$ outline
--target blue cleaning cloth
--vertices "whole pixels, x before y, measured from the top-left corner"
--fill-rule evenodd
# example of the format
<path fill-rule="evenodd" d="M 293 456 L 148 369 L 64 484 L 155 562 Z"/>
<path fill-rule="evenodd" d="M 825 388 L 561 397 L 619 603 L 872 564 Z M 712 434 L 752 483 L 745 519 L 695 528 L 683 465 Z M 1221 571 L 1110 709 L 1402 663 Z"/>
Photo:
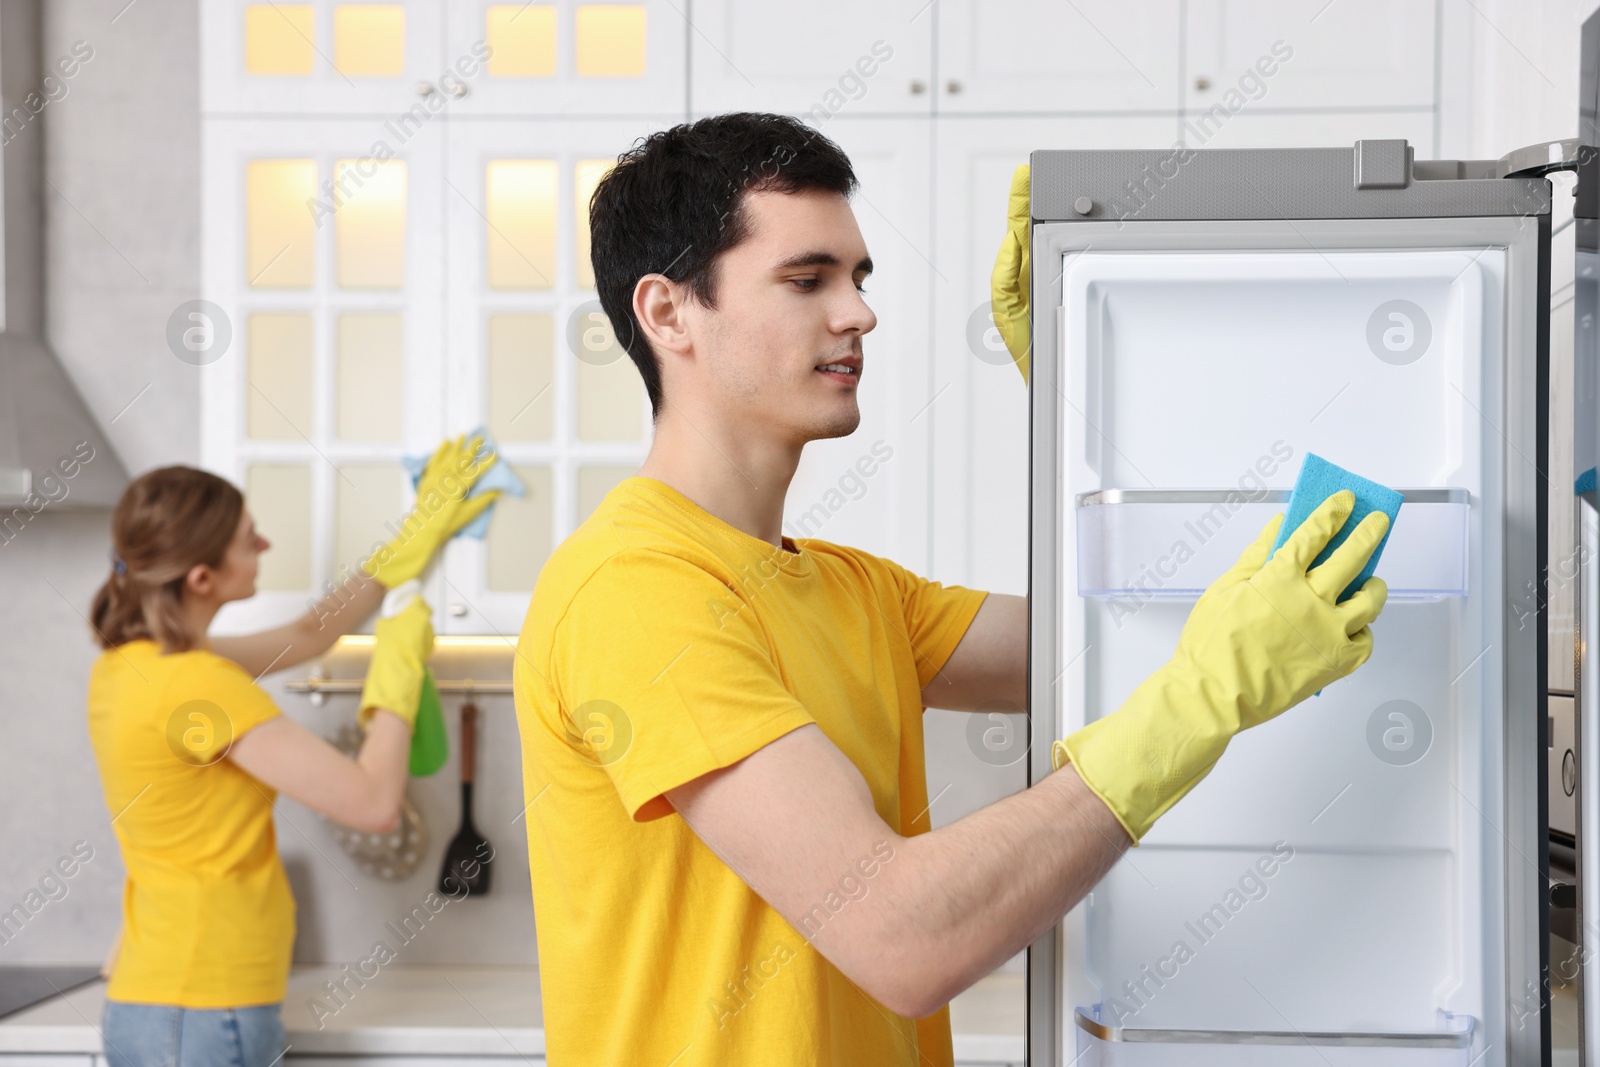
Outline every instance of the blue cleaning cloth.
<path fill-rule="evenodd" d="M 1597 471 L 1595 467 L 1591 467 L 1580 475 L 1575 481 L 1575 493 L 1580 494 L 1594 492 L 1597 487 Z"/>
<path fill-rule="evenodd" d="M 1322 564 L 1345 541 L 1366 515 L 1380 510 L 1389 516 L 1390 528 L 1371 555 L 1364 568 L 1337 598 L 1338 603 L 1347 600 L 1372 576 L 1395 522 L 1403 498 L 1401 493 L 1356 475 L 1312 453 L 1307 453 L 1290 497 L 1286 515 L 1268 558 L 1272 556 L 1297 528 L 1327 499 L 1340 490 L 1349 489 L 1355 494 L 1355 504 L 1351 516 L 1312 563 L 1312 567 Z"/>
<path fill-rule="evenodd" d="M 522 498 L 526 491 L 523 483 L 500 457 L 497 448 L 494 462 L 480 475 L 467 494 L 468 499 L 499 488 L 505 495 Z M 482 540 L 486 537 L 493 507 L 492 503 L 485 511 L 459 530 L 455 536 L 464 536 Z M 432 453 L 424 456 L 404 456 L 402 462 L 409 474 L 414 488 L 418 483 Z M 485 427 L 480 426 L 466 435 L 468 441 L 475 437 L 482 437 L 480 456 L 486 451 L 495 448 L 493 440 Z"/>

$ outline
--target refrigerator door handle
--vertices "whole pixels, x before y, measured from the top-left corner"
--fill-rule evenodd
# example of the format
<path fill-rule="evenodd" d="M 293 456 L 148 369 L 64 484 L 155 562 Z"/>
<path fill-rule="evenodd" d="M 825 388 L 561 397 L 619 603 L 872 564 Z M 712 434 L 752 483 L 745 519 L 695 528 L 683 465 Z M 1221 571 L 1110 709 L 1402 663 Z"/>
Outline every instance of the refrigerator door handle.
<path fill-rule="evenodd" d="M 1578 138 L 1572 138 L 1537 143 L 1514 150 L 1500 158 L 1496 165 L 1496 176 L 1503 178 L 1510 177 L 1536 177 L 1546 175 L 1553 171 L 1578 169 L 1579 151 L 1584 145 Z"/>

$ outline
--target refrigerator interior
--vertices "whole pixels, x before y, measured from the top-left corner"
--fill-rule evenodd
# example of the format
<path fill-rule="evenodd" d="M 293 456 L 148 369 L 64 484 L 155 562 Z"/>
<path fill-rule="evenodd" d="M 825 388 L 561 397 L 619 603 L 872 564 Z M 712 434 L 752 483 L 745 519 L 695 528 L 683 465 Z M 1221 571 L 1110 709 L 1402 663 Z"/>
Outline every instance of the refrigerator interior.
<path fill-rule="evenodd" d="M 1061 735 L 1114 710 L 1171 655 L 1193 602 L 1279 511 L 1307 452 L 1408 493 L 1377 572 L 1391 588 L 1368 664 L 1282 716 L 1236 738 L 1215 769 L 1126 856 L 1063 924 L 1064 1017 L 1079 1012 L 1107 1028 L 1438 1035 L 1434 1046 L 1136 1044 L 1100 1039 L 1080 1020 L 1073 1038 L 1086 1063 L 1466 1063 L 1482 1044 L 1485 1006 L 1503 1003 L 1502 780 L 1504 547 L 1501 542 L 1503 468 L 1511 442 L 1497 427 L 1504 403 L 1504 248 L 1335 249 L 1303 247 L 1230 251 L 1083 251 L 1062 258 L 1061 553 Z"/>

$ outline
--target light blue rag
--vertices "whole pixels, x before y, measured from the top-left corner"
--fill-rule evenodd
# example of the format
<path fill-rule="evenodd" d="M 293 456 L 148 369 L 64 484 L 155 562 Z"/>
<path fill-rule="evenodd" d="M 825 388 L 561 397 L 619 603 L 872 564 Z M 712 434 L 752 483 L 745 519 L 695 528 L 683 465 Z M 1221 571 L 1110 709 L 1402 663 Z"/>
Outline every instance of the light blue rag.
<path fill-rule="evenodd" d="M 1350 535 L 1364 518 L 1373 511 L 1381 511 L 1389 515 L 1390 527 L 1371 554 L 1363 569 L 1336 598 L 1337 603 L 1352 597 L 1373 573 L 1396 520 L 1404 494 L 1354 474 L 1312 453 L 1307 453 L 1290 497 L 1285 517 L 1268 558 L 1272 556 L 1298 527 L 1325 501 L 1340 490 L 1349 489 L 1355 494 L 1354 509 L 1342 527 L 1312 562 L 1308 570 L 1325 562 Z"/>
<path fill-rule="evenodd" d="M 494 462 L 480 475 L 467 494 L 468 500 L 485 492 L 498 489 L 508 496 L 522 498 L 526 492 L 524 484 L 501 458 L 493 440 L 485 427 L 480 426 L 465 435 L 468 441 L 475 437 L 482 437 L 482 444 L 479 455 L 491 449 L 496 451 Z M 494 504 L 459 530 L 455 536 L 464 536 L 482 540 L 486 537 L 491 514 L 494 508 Z M 415 488 L 432 453 L 422 456 L 404 456 L 402 461 Z"/>

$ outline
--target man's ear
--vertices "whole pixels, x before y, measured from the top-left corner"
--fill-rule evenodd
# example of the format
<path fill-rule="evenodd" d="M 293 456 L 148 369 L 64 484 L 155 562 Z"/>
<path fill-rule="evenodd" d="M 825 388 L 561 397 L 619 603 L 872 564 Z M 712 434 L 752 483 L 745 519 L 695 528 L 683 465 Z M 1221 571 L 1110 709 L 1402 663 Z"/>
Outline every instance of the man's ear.
<path fill-rule="evenodd" d="M 685 312 L 687 303 L 691 298 L 686 286 L 657 273 L 642 276 L 636 285 L 633 296 L 633 312 L 646 339 L 657 353 L 680 355 L 688 354 L 691 344 Z"/>

